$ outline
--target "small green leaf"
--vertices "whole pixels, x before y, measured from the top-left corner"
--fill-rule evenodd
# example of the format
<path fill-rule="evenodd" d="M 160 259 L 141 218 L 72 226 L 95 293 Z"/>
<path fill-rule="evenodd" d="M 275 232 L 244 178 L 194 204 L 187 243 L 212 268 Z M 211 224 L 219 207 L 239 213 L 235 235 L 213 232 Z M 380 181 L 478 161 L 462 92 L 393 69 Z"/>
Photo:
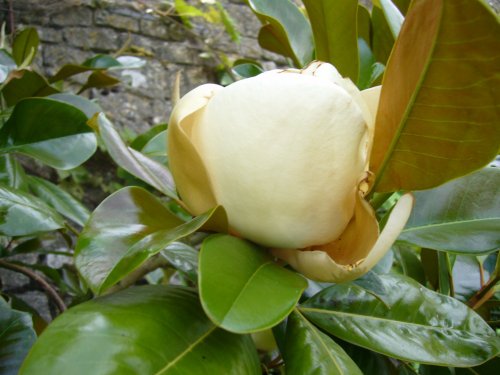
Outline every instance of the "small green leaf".
<path fill-rule="evenodd" d="M 7 303 L 0 297 L 0 373 L 3 375 L 17 375 L 22 362 L 36 339 L 36 335 L 33 326 L 31 314 L 11 309 Z"/>
<path fill-rule="evenodd" d="M 168 160 L 167 149 L 167 131 L 165 130 L 158 134 L 148 141 L 146 145 L 140 151 L 146 156 L 154 160 L 163 165 L 167 165 Z"/>
<path fill-rule="evenodd" d="M 423 285 L 426 283 L 425 274 L 422 264 L 415 250 L 411 247 L 400 243 L 396 243 L 392 248 L 395 256 L 396 262 L 395 269 L 400 273 L 404 275 L 412 278 L 419 282 Z"/>
<path fill-rule="evenodd" d="M 358 79 L 358 61 L 357 26 L 358 0 L 303 0 L 313 30 L 315 49 L 315 56 L 317 60 L 328 62 L 336 67 L 341 75 L 349 78 L 355 83 Z"/>
<path fill-rule="evenodd" d="M 153 138 L 158 134 L 167 129 L 167 124 L 160 124 L 152 127 L 146 131 L 140 134 L 131 142 L 130 147 L 138 151 L 139 151 Z"/>
<path fill-rule="evenodd" d="M 360 63 L 360 69 L 357 86 L 361 90 L 363 90 L 373 86 L 374 83 L 379 80 L 385 70 L 385 66 L 383 64 L 376 62 L 371 50 L 365 40 L 359 37 L 358 42 L 359 55 Z"/>
<path fill-rule="evenodd" d="M 81 64 L 67 64 L 60 68 L 58 72 L 52 77 L 49 80 L 51 83 L 66 79 L 72 76 L 86 72 L 92 71 L 93 72 L 116 68 L 120 68 L 124 66 L 116 59 L 110 56 L 106 55 L 99 54 L 87 60 Z"/>
<path fill-rule="evenodd" d="M 167 245 L 165 249 L 161 251 L 162 256 L 174 267 L 188 276 L 191 281 L 196 282 L 198 277 L 197 273 L 198 267 L 198 257 L 199 253 L 196 249 L 188 245 L 181 242 L 174 242 L 168 245 Z"/>
<path fill-rule="evenodd" d="M 19 102 L 15 107 L 13 113 L 0 131 L 0 148 L 4 152 L 18 152 L 28 155 L 41 161 L 54 168 L 69 169 L 76 167 L 91 157 L 97 146 L 95 135 L 91 131 L 93 130 L 86 124 L 87 116 L 76 107 L 56 100 L 45 98 L 27 98 Z"/>
<path fill-rule="evenodd" d="M 102 113 L 97 117 L 92 120 L 94 127 L 98 129 L 101 137 L 110 155 L 117 164 L 131 174 L 152 186 L 169 197 L 177 199 L 173 179 L 169 170 L 163 165 L 147 157 L 143 154 L 127 146 L 123 141 L 109 120 Z"/>
<path fill-rule="evenodd" d="M 306 18 L 292 1 L 288 0 L 271 1 L 263 0 L 247 0 L 248 4 L 264 25 L 259 32 L 259 42 L 261 46 L 274 52 L 282 54 L 292 59 L 295 65 L 300 68 L 312 61 L 314 52 L 313 36 L 310 24 Z"/>
<path fill-rule="evenodd" d="M 107 375 L 126 374 L 157 375 L 204 374 L 259 375 L 261 371 L 258 356 L 250 337 L 232 334 L 214 326 L 203 313 L 196 294 L 187 288 L 159 286 L 144 286 L 130 289 L 80 304 L 61 315 L 44 331 L 24 362 L 18 375 L 36 375 L 59 374 L 84 375 L 95 374 Z"/>
<path fill-rule="evenodd" d="M 12 55 L 15 61 L 18 66 L 26 66 L 30 64 L 34 58 L 36 54 L 38 48 L 39 42 L 39 37 L 37 32 L 35 28 L 30 27 L 21 31 L 15 38 L 12 47 Z"/>
<path fill-rule="evenodd" d="M 91 67 L 89 68 L 98 69 L 107 69 L 119 67 L 122 65 L 119 61 L 111 56 L 102 54 L 98 54 L 82 63 L 82 66 Z"/>
<path fill-rule="evenodd" d="M 256 76 L 262 73 L 263 71 L 262 67 L 254 63 L 246 62 L 240 64 L 234 65 L 232 69 L 234 73 L 243 78 L 248 78 Z"/>
<path fill-rule="evenodd" d="M 142 188 L 134 187 L 126 187 L 111 195 L 100 204 L 93 213 L 81 233 L 75 251 L 75 263 L 81 275 L 95 293 L 101 293 L 119 281 L 150 258 L 164 249 L 171 243 L 196 231 L 218 215 L 219 210 L 212 210 L 186 223 L 174 215 L 154 196 Z"/>
<path fill-rule="evenodd" d="M 5 154 L 0 156 L 0 184 L 16 189 L 27 191 L 28 187 L 27 182 L 25 171 L 21 165 L 11 154 Z"/>
<path fill-rule="evenodd" d="M 287 322 L 286 330 L 285 349 L 283 353 L 287 375 L 314 375 L 318 374 L 341 375 L 364 375 L 353 361 L 337 343 L 332 339 L 320 331 L 302 315 L 299 311 L 295 310 L 290 315 Z"/>
<path fill-rule="evenodd" d="M 450 182 L 438 188 L 415 193 L 416 203 L 409 220 L 399 239 L 423 247 L 444 251 L 450 251 L 460 253 L 482 254 L 500 249 L 500 176 L 500 170 L 496 168 L 486 168 L 467 176 Z"/>
<path fill-rule="evenodd" d="M 91 73 L 88 78 L 86 82 L 80 89 L 77 94 L 79 94 L 86 90 L 90 88 L 101 88 L 113 86 L 119 83 L 120 80 L 105 73 L 99 70 L 98 70 Z"/>
<path fill-rule="evenodd" d="M 64 221 L 58 213 L 39 199 L 29 194 L 16 189 L 9 188 L 5 186 L 0 186 L 0 234 L 11 236 L 23 236 L 36 234 L 54 230 L 64 227 Z"/>
<path fill-rule="evenodd" d="M 399 9 L 395 6 L 391 0 L 375 0 L 374 3 L 375 6 L 379 6 L 382 10 L 394 40 L 398 37 L 404 18 Z"/>
<path fill-rule="evenodd" d="M 476 293 L 489 278 L 489 274 L 486 270 L 482 270 L 480 262 L 477 257 L 457 255 L 453 264 L 452 275 L 454 293 L 454 297 L 465 303 L 467 301 Z"/>
<path fill-rule="evenodd" d="M 81 204 L 81 203 L 68 193 L 59 187 L 44 179 L 30 175 L 28 178 L 29 187 L 33 194 L 45 202 L 61 214 L 81 226 L 84 226 L 90 214 L 86 207 Z"/>
<path fill-rule="evenodd" d="M 349 342 L 389 356 L 405 360 L 447 366 L 472 366 L 480 364 L 497 355 L 500 350 L 500 340 L 492 329 L 475 312 L 453 298 L 441 295 L 426 289 L 414 280 L 399 275 L 380 275 L 386 289 L 392 291 L 386 295 L 390 298 L 390 308 L 373 296 L 352 286 L 339 284 L 325 289 L 309 300 L 299 309 L 305 316 L 327 332 Z"/>
<path fill-rule="evenodd" d="M 15 74 L 5 85 L 2 89 L 3 96 L 8 106 L 13 106 L 23 99 L 31 97 L 43 97 L 60 92 L 59 90 L 49 84 L 45 77 L 33 71 L 27 70 L 20 70 L 15 72 Z"/>
<path fill-rule="evenodd" d="M 208 316 L 219 326 L 232 332 L 245 333 L 263 330 L 276 325 L 292 311 L 307 285 L 305 279 L 299 275 L 275 264 L 270 256 L 263 249 L 244 240 L 228 235 L 213 235 L 205 240 L 200 253 L 199 268 L 199 281 L 200 295 L 203 307 Z"/>

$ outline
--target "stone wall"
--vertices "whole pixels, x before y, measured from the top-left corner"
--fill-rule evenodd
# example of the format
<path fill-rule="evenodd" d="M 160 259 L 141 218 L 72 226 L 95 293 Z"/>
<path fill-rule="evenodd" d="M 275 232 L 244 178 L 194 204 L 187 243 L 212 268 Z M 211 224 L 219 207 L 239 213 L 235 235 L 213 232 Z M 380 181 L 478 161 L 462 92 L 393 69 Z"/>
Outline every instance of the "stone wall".
<path fill-rule="evenodd" d="M 137 72 L 134 86 L 123 84 L 110 89 L 92 90 L 89 96 L 97 98 L 108 115 L 117 125 L 141 132 L 158 123 L 167 121 L 171 108 L 170 98 L 173 80 L 177 71 L 182 71 L 182 82 L 181 91 L 185 93 L 199 84 L 216 81 L 215 68 L 219 63 L 221 53 L 231 59 L 242 57 L 260 59 L 268 69 L 286 63 L 283 59 L 260 48 L 256 40 L 260 23 L 242 0 L 222 0 L 223 4 L 231 15 L 241 36 L 239 45 L 232 41 L 220 26 L 206 28 L 207 22 L 194 22 L 194 29 L 187 29 L 178 19 L 161 15 L 170 12 L 165 1 L 157 0 L 132 1 L 128 0 L 15 0 L 13 4 L 16 28 L 26 25 L 37 26 L 41 39 L 40 57 L 37 62 L 41 69 L 51 75 L 62 65 L 71 62 L 80 63 L 97 53 L 114 54 L 121 50 L 126 55 L 135 54 L 146 60 L 146 65 Z"/>

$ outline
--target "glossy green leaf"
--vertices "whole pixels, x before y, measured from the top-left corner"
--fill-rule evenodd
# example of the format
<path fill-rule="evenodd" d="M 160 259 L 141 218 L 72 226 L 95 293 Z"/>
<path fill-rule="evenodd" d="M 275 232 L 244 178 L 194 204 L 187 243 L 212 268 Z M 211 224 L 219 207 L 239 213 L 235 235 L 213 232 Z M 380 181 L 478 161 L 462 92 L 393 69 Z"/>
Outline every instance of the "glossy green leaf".
<path fill-rule="evenodd" d="M 392 1 L 398 8 L 400 12 L 404 15 L 407 13 L 411 0 L 392 0 Z"/>
<path fill-rule="evenodd" d="M 81 226 L 83 226 L 87 220 L 90 214 L 87 208 L 67 192 L 62 189 L 58 186 L 44 179 L 30 175 L 28 178 L 29 187 L 33 194 L 45 202 L 51 207 L 64 216 Z"/>
<path fill-rule="evenodd" d="M 243 375 L 257 375 L 261 373 L 259 362 L 254 345 L 248 336 L 236 335 L 217 328 L 204 315 L 196 294 L 187 288 L 158 286 L 144 286 L 130 289 L 78 305 L 61 315 L 44 331 L 24 362 L 19 375 L 36 375 L 59 374 L 84 375 L 94 374 L 105 375 L 134 375 L 226 374 Z"/>
<path fill-rule="evenodd" d="M 98 54 L 88 59 L 84 62 L 81 64 L 84 66 L 97 69 L 107 69 L 120 67 L 122 64 L 116 59 L 111 56 L 102 54 Z"/>
<path fill-rule="evenodd" d="M 174 267 L 188 276 L 191 281 L 196 282 L 198 277 L 197 273 L 198 267 L 198 251 L 194 248 L 188 245 L 181 242 L 174 242 L 168 245 L 167 245 L 165 249 L 161 251 L 162 256 Z"/>
<path fill-rule="evenodd" d="M 480 0 L 415 0 L 409 11 L 385 72 L 375 130 L 375 136 L 371 159 L 371 169 L 376 175 L 373 191 L 384 192 L 400 190 L 416 190 L 432 188 L 449 180 L 469 173 L 485 165 L 496 156 L 500 146 L 500 126 L 498 111 L 500 91 L 495 89 L 500 85 L 500 77 L 498 73 L 500 42 L 500 24 L 498 18 L 486 3 Z"/>
<path fill-rule="evenodd" d="M 424 363 L 464 367 L 478 365 L 500 353 L 500 340 L 492 329 L 475 312 L 453 298 L 441 295 L 426 289 L 414 280 L 403 276 L 393 275 L 380 275 L 386 289 L 392 291 L 386 295 L 390 298 L 390 309 L 379 300 L 367 293 L 348 285 L 336 285 L 324 290 L 306 302 L 299 310 L 308 318 L 324 330 L 346 341 L 392 357 Z"/>
<path fill-rule="evenodd" d="M 421 246 L 438 250 L 466 253 L 483 253 L 498 250 L 500 246 L 500 170 L 496 168 L 486 168 L 467 176 L 450 182 L 438 188 L 415 193 L 416 203 L 409 220 L 399 239 Z"/>
<path fill-rule="evenodd" d="M 265 250 L 242 239 L 227 235 L 212 235 L 204 241 L 200 252 L 199 265 L 199 280 L 200 296 L 204 310 L 210 318 L 219 326 L 232 332 L 245 333 L 263 330 L 276 325 L 292 311 L 305 288 L 308 284 L 303 277 L 274 263 L 272 258 Z"/>
<path fill-rule="evenodd" d="M 283 353 L 287 375 L 314 375 L 318 374 L 341 375 L 364 375 L 353 361 L 335 341 L 320 331 L 299 312 L 295 310 L 290 315 L 287 322 L 285 349 Z"/>
<path fill-rule="evenodd" d="M 150 140 L 147 143 L 141 150 L 141 153 L 163 165 L 167 165 L 168 158 L 167 153 L 167 141 L 166 143 L 167 135 L 167 131 L 165 130 L 156 135 Z"/>
<path fill-rule="evenodd" d="M 198 230 L 211 219 L 213 220 L 220 214 L 220 210 L 212 210 L 185 223 L 173 214 L 154 196 L 142 188 L 134 187 L 126 187 L 113 194 L 106 199 L 96 208 L 80 235 L 75 252 L 75 263 L 80 273 L 94 293 L 100 293 L 115 284 L 150 258 L 158 253 L 171 243 Z"/>
<path fill-rule="evenodd" d="M 35 57 L 39 44 L 39 37 L 36 29 L 32 27 L 28 27 L 21 31 L 15 38 L 12 47 L 12 56 L 18 66 L 24 65 L 25 66 L 29 65 Z"/>
<path fill-rule="evenodd" d="M 173 179 L 169 170 L 163 165 L 147 157 L 143 154 L 127 146 L 123 141 L 109 120 L 102 113 L 97 117 L 92 120 L 93 126 L 98 129 L 101 137 L 110 155 L 117 164 L 131 174 L 152 186 L 169 197 L 177 199 Z"/>
<path fill-rule="evenodd" d="M 102 112 L 102 108 L 95 102 L 87 99 L 81 96 L 67 93 L 56 93 L 58 94 L 53 94 L 47 97 L 50 99 L 56 100 L 65 103 L 69 104 L 77 108 L 81 111 L 86 115 L 89 120 L 98 112 Z"/>
<path fill-rule="evenodd" d="M 26 175 L 24 170 L 20 163 L 17 161 L 15 157 L 9 154 L 0 155 L 0 184 L 16 189 L 27 191 L 27 187 L 28 188 Z"/>
<path fill-rule="evenodd" d="M 27 193 L 4 186 L 0 186 L 0 234 L 11 236 L 22 236 L 31 235 L 54 230 L 64 227 L 64 221 L 58 213 L 39 199 Z"/>
<path fill-rule="evenodd" d="M 33 71 L 27 70 L 16 71 L 14 76 L 8 81 L 2 89 L 3 96 L 8 106 L 13 106 L 23 99 L 31 97 L 43 97 L 60 92 L 59 90 L 49 84 L 45 77 Z"/>
<path fill-rule="evenodd" d="M 355 83 L 358 79 L 358 61 L 357 26 L 358 0 L 303 0 L 312 27 L 315 47 L 315 56 L 317 60 L 328 62 L 335 66 L 341 75 L 349 78 Z"/>
<path fill-rule="evenodd" d="M 0 131 L 0 148 L 4 152 L 19 152 L 35 158 L 55 168 L 66 169 L 71 169 L 81 164 L 93 155 L 97 146 L 95 136 L 91 131 L 93 130 L 86 124 L 87 116 L 76 107 L 56 100 L 45 98 L 29 98 L 21 101 L 16 105 L 11 116 Z"/>
<path fill-rule="evenodd" d="M 0 296 L 0 373 L 3 375 L 17 375 L 22 362 L 36 339 L 36 335 L 33 328 L 33 324 L 30 313 L 13 310 Z"/>
<path fill-rule="evenodd" d="M 259 32 L 259 42 L 261 46 L 274 52 L 282 54 L 292 59 L 295 65 L 300 68 L 312 61 L 314 52 L 313 36 L 310 24 L 306 18 L 292 1 L 288 0 L 278 0 L 274 1 L 260 0 L 246 0 L 251 8 L 256 14 L 264 25 Z"/>
<path fill-rule="evenodd" d="M 350 358 L 356 363 L 364 375 L 399 375 L 396 368 L 397 364 L 393 359 L 355 345 L 350 344 L 344 341 L 337 339 L 337 340 Z"/>

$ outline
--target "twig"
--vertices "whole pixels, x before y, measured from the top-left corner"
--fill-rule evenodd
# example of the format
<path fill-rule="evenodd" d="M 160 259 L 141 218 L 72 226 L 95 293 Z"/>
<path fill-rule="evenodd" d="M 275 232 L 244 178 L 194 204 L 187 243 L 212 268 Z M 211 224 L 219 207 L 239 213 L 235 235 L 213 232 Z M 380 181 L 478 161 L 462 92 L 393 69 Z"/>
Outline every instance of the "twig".
<path fill-rule="evenodd" d="M 107 290 L 104 294 L 110 294 L 124 289 L 134 284 L 141 279 L 147 274 L 153 271 L 158 268 L 163 267 L 169 264 L 169 262 L 159 254 L 152 257 L 147 261 L 128 275 L 118 283 L 114 286 Z"/>
<path fill-rule="evenodd" d="M 20 265 L 8 262 L 0 259 L 0 267 L 1 267 L 17 272 L 21 273 L 27 276 L 39 284 L 47 293 L 51 297 L 61 313 L 68 309 L 67 308 L 63 300 L 52 286 L 42 277 L 33 271 L 27 268 Z"/>
<path fill-rule="evenodd" d="M 475 310 L 476 310 L 492 297 L 495 292 L 494 288 L 495 288 L 496 284 L 500 281 L 500 275 L 496 275 L 490 279 L 484 286 L 471 297 L 467 303 L 468 306 Z"/>

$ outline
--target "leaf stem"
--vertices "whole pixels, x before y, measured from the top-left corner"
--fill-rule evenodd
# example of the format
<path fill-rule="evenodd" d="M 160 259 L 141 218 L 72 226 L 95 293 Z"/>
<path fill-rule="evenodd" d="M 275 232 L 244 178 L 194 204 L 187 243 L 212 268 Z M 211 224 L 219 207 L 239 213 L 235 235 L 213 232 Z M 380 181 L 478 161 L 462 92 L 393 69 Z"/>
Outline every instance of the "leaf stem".
<path fill-rule="evenodd" d="M 24 274 L 39 284 L 53 300 L 56 305 L 61 313 L 68 309 L 64 302 L 60 296 L 52 286 L 42 277 L 35 272 L 23 266 L 0 259 L 0 267 Z"/>
<path fill-rule="evenodd" d="M 383 205 L 393 194 L 393 192 L 388 192 L 390 193 L 381 193 L 373 196 L 373 197 L 370 201 L 371 206 L 372 206 L 375 211 Z"/>
<path fill-rule="evenodd" d="M 492 297 L 495 292 L 494 288 L 495 288 L 496 284 L 500 281 L 500 275 L 497 274 L 489 280 L 484 286 L 471 297 L 467 303 L 468 306 L 475 310 L 479 308 Z"/>

